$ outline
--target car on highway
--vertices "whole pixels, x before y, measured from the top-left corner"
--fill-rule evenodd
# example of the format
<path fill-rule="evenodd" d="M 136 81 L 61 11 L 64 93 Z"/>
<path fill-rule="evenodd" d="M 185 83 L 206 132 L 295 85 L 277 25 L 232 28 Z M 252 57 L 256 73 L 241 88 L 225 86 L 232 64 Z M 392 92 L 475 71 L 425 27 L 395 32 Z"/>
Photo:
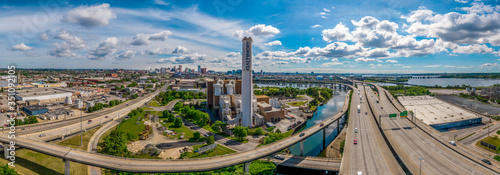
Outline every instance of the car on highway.
<path fill-rule="evenodd" d="M 354 139 L 354 144 L 357 144 L 357 139 Z"/>
<path fill-rule="evenodd" d="M 358 128 L 356 128 L 354 130 L 356 134 L 358 132 Z"/>
<path fill-rule="evenodd" d="M 321 122 L 320 127 L 324 126 L 324 123 L 322 123 Z"/>
<path fill-rule="evenodd" d="M 108 118 L 110 116 L 105 116 L 105 118 Z"/>
<path fill-rule="evenodd" d="M 92 123 L 92 120 L 88 120 L 88 124 Z"/>
<path fill-rule="evenodd" d="M 482 159 L 483 162 L 489 165 L 492 165 L 490 161 L 486 159 Z"/>
<path fill-rule="evenodd" d="M 456 146 L 456 143 L 454 141 L 450 141 L 449 143 L 454 146 Z"/>
<path fill-rule="evenodd" d="M 274 158 L 279 160 L 283 160 L 286 158 L 284 156 L 280 155 L 274 155 Z"/>
<path fill-rule="evenodd" d="M 305 135 L 306 134 L 302 133 L 298 136 L 301 137 Z"/>
<path fill-rule="evenodd" d="M 47 135 L 45 134 L 40 134 L 39 137 L 45 137 Z"/>
<path fill-rule="evenodd" d="M 365 112 L 365 115 L 367 115 L 367 112 Z"/>

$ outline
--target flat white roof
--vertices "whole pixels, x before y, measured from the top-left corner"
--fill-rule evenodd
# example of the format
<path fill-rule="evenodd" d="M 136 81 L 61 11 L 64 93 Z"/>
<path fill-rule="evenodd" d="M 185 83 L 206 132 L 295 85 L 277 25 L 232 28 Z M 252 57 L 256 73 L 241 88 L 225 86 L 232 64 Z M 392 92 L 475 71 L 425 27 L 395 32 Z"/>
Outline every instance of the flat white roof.
<path fill-rule="evenodd" d="M 397 98 L 407 110 L 412 111 L 416 114 L 417 119 L 421 120 L 425 123 L 429 125 L 445 123 L 454 122 L 463 120 L 467 120 L 476 118 L 480 118 L 481 116 L 467 111 L 459 107 L 450 104 L 440 100 L 431 96 L 401 96 Z"/>

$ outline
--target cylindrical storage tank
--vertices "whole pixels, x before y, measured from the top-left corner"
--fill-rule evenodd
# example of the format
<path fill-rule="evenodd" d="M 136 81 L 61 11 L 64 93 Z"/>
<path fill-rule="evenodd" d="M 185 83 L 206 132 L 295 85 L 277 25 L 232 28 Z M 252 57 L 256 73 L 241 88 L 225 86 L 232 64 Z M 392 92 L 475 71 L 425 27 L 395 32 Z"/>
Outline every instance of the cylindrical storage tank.
<path fill-rule="evenodd" d="M 214 86 L 214 96 L 220 96 L 221 94 L 222 87 L 224 83 L 223 80 L 221 80 L 219 79 L 216 84 L 212 85 Z"/>
<path fill-rule="evenodd" d="M 71 96 L 67 96 L 65 100 L 65 103 L 69 105 L 73 104 L 72 103 L 72 101 Z"/>
<path fill-rule="evenodd" d="M 234 93 L 235 86 L 235 82 L 234 80 L 230 80 L 228 84 L 226 84 L 226 91 L 227 95 L 233 95 Z"/>

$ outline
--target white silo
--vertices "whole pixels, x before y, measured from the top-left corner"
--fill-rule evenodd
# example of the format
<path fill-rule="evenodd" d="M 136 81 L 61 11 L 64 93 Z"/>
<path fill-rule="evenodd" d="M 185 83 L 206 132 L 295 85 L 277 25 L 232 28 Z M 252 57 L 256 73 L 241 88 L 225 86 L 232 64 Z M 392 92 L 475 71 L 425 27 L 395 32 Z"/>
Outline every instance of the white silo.
<path fill-rule="evenodd" d="M 234 80 L 230 80 L 228 84 L 224 85 L 226 86 L 226 94 L 229 95 L 233 95 L 234 93 L 235 86 L 235 82 Z"/>
<path fill-rule="evenodd" d="M 216 84 L 212 85 L 214 86 L 214 96 L 218 96 L 222 95 L 222 89 L 224 82 L 223 80 L 219 79 Z"/>
<path fill-rule="evenodd" d="M 67 96 L 65 100 L 65 102 L 67 105 L 71 105 L 72 103 L 72 101 L 71 96 Z"/>

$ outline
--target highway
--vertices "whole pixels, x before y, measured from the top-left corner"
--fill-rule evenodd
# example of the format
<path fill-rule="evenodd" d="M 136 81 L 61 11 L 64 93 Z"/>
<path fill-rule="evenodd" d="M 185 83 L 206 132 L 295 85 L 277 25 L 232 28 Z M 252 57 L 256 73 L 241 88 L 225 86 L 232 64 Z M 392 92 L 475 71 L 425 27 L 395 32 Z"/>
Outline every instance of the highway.
<path fill-rule="evenodd" d="M 461 174 L 497 174 L 467 159 L 448 148 L 428 135 L 419 128 L 414 125 L 408 120 L 404 118 L 389 118 L 387 114 L 400 113 L 389 100 L 386 95 L 386 91 L 379 89 L 380 93 L 380 98 L 370 89 L 368 89 L 367 93 L 370 104 L 377 120 L 379 119 L 378 115 L 381 115 L 382 128 L 388 139 L 401 159 L 414 175 L 420 172 L 420 158 L 423 158 L 421 165 L 422 174 L 432 175 L 437 174 L 448 174 L 452 175 Z M 375 99 L 380 99 L 378 104 Z"/>
<path fill-rule="evenodd" d="M 465 145 L 461 143 L 456 143 L 456 146 L 451 146 L 448 142 L 454 139 L 445 135 L 433 128 L 418 120 L 414 120 L 416 121 L 414 124 L 415 126 L 435 140 L 451 150 L 456 152 L 464 157 L 472 160 L 479 165 L 487 167 L 499 174 L 500 174 L 500 162 L 493 159 L 482 153 L 478 152 L 478 150 L 473 148 L 469 145 Z M 387 96 L 392 98 L 388 98 L 391 103 L 396 106 L 398 111 L 405 111 L 404 107 L 395 99 L 391 97 L 390 93 L 386 90 L 377 85 L 376 87 L 383 90 Z M 493 165 L 488 165 L 481 161 L 483 159 L 488 159 Z M 480 136 L 485 132 L 478 132 Z M 411 123 L 408 118 L 407 122 Z M 496 126 L 491 126 L 494 127 Z"/>
<path fill-rule="evenodd" d="M 215 157 L 199 159 L 166 160 L 148 159 L 134 159 L 124 158 L 94 153 L 63 147 L 48 143 L 19 137 L 15 139 L 16 145 L 28 149 L 67 160 L 77 162 L 88 165 L 120 171 L 149 173 L 172 172 L 188 172 L 207 171 L 231 166 L 248 162 L 268 156 L 302 141 L 325 128 L 341 117 L 346 113 L 348 106 L 348 100 L 346 100 L 342 109 L 339 113 L 322 122 L 324 125 L 317 124 L 301 132 L 273 143 L 259 147 L 253 150 L 244 152 L 231 154 Z M 11 141 L 5 133 L 0 134 L 0 142 L 7 143 Z"/>
<path fill-rule="evenodd" d="M 359 171 L 363 174 L 405 174 L 390 151 L 381 134 L 377 127 L 371 111 L 366 102 L 365 87 L 359 84 L 358 85 L 358 89 L 353 90 L 353 95 L 352 95 L 350 112 L 346 138 L 341 170 L 340 169 L 340 174 L 350 175 L 358 174 Z M 358 128 L 358 133 L 354 132 L 355 128 Z M 357 139 L 357 144 L 353 143 L 354 139 Z M 360 105 L 360 111 L 358 114 L 358 105 Z M 362 96 L 362 100 L 360 100 L 360 96 Z"/>

